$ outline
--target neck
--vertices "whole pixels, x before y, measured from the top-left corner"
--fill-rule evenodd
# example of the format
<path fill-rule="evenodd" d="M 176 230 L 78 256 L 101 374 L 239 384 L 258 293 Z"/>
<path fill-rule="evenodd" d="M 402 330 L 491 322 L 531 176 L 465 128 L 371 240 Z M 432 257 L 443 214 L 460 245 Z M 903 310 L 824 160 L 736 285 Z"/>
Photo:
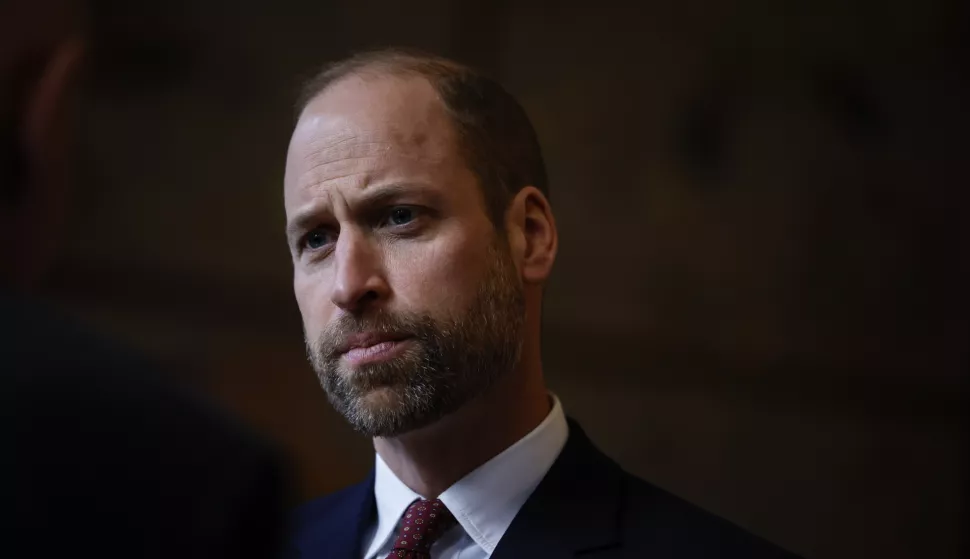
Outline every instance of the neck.
<path fill-rule="evenodd" d="M 381 458 L 402 482 L 424 498 L 435 498 L 460 479 L 525 436 L 543 421 L 551 409 L 550 401 L 542 379 L 541 366 L 536 355 L 531 361 L 524 354 L 519 368 L 510 374 L 505 375 L 486 392 L 468 403 L 457 411 L 430 425 L 393 438 L 374 438 L 374 446 Z"/>

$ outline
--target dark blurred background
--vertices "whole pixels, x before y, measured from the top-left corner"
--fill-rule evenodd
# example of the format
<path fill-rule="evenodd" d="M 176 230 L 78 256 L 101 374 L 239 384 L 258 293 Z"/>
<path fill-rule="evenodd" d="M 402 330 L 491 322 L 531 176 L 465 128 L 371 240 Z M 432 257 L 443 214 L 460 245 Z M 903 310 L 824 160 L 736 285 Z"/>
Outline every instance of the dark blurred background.
<path fill-rule="evenodd" d="M 305 499 L 359 480 L 373 463 L 372 449 L 334 414 L 305 359 L 300 319 L 291 291 L 291 266 L 283 235 L 282 173 L 299 84 L 325 63 L 363 47 L 420 46 L 477 66 L 501 80 L 529 111 L 545 149 L 562 246 L 545 308 L 545 364 L 549 385 L 598 443 L 629 470 L 808 557 L 955 558 L 967 553 L 970 299 L 970 238 L 967 213 L 970 54 L 968 2 L 934 0 L 777 2 L 765 0 L 622 3 L 485 0 L 215 2 L 95 1 L 91 20 L 93 67 L 83 96 L 81 173 L 72 220 L 50 291 L 76 315 L 174 365 L 186 382 L 204 387 L 292 454 Z"/>

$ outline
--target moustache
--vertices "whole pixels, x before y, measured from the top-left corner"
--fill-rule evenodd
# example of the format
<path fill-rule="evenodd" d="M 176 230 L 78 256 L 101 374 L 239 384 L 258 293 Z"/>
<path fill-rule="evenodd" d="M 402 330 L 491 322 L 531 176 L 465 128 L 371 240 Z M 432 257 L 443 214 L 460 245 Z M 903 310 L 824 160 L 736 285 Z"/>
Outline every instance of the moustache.
<path fill-rule="evenodd" d="M 351 349 L 370 346 L 387 341 L 397 341 L 409 338 L 420 337 L 426 320 L 414 315 L 394 314 L 384 311 L 368 317 L 362 317 L 346 314 L 339 317 L 322 333 L 318 341 L 318 353 L 327 360 L 336 359 Z"/>

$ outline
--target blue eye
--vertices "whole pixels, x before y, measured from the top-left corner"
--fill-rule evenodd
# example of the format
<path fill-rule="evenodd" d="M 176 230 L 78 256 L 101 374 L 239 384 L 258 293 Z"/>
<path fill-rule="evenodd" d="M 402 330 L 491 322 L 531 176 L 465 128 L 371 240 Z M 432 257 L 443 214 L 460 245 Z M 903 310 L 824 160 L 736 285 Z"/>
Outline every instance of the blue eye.
<path fill-rule="evenodd" d="M 319 229 L 311 231 L 307 234 L 304 240 L 304 245 L 311 250 L 317 250 L 325 246 L 330 241 L 329 236 L 326 231 Z"/>
<path fill-rule="evenodd" d="M 407 207 L 395 207 L 390 213 L 388 217 L 388 222 L 390 225 L 399 226 L 408 224 L 416 218 L 414 209 Z"/>

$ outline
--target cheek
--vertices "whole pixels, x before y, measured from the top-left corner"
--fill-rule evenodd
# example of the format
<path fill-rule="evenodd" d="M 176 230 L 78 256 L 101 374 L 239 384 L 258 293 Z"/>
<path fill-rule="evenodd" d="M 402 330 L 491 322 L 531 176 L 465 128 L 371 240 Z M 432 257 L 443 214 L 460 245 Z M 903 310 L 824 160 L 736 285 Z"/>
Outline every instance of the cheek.
<path fill-rule="evenodd" d="M 412 246 L 406 250 L 392 251 L 387 257 L 387 268 L 396 298 L 405 309 L 413 312 L 426 313 L 437 318 L 451 317 L 469 305 L 477 293 L 485 268 L 485 247 L 484 242 L 458 238 L 454 239 L 441 239 L 430 243 Z"/>
<path fill-rule="evenodd" d="M 324 283 L 317 277 L 296 270 L 294 277 L 294 293 L 303 321 L 307 336 L 312 339 L 318 336 L 325 328 L 333 312 L 333 305 L 323 287 Z"/>

